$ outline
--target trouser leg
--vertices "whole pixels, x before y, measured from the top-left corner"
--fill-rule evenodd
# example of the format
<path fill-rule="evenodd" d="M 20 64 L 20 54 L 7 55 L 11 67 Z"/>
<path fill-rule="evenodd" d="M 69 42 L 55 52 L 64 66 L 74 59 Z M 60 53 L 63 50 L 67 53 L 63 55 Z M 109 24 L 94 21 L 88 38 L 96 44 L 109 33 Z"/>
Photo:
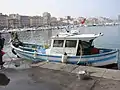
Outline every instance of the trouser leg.
<path fill-rule="evenodd" d="M 1 54 L 0 57 L 0 65 L 3 65 L 2 56 Z"/>
<path fill-rule="evenodd" d="M 0 66 L 3 66 L 4 62 L 3 61 L 2 54 L 0 52 Z"/>

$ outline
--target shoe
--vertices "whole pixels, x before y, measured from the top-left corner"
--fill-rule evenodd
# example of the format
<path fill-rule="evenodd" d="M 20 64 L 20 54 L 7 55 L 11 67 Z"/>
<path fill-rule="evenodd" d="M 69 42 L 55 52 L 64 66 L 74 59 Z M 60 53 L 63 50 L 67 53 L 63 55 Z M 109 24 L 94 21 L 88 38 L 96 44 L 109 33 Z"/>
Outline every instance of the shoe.
<path fill-rule="evenodd" d="M 6 68 L 2 65 L 1 67 L 0 65 L 0 69 L 4 69 Z"/>
<path fill-rule="evenodd" d="M 1 62 L 0 65 L 2 65 L 6 62 Z"/>

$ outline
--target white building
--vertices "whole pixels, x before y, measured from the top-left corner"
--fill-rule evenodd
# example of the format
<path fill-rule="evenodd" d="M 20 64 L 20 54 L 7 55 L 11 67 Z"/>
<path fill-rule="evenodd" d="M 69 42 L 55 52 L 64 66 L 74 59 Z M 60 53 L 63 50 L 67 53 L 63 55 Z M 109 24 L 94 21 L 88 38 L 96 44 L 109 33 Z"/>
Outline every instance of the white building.
<path fill-rule="evenodd" d="M 58 23 L 58 22 L 56 17 L 51 17 L 50 23 L 52 23 L 50 24 L 54 26 L 59 24 Z"/>
<path fill-rule="evenodd" d="M 2 15 L 4 14 L 0 13 L 0 29 L 6 28 L 8 25 L 7 18 L 9 17 L 6 15 Z"/>
<path fill-rule="evenodd" d="M 118 15 L 118 21 L 120 21 L 120 15 Z"/>
<path fill-rule="evenodd" d="M 21 18 L 19 14 L 9 14 L 8 21 L 8 27 L 12 28 L 16 28 L 21 27 L 21 23 L 20 20 Z"/>
<path fill-rule="evenodd" d="M 34 16 L 30 17 L 30 26 L 33 27 L 38 27 L 43 25 L 43 17 L 39 16 Z"/>
<path fill-rule="evenodd" d="M 44 12 L 43 15 L 43 24 L 46 25 L 50 25 L 51 19 L 51 14 L 47 12 Z"/>
<path fill-rule="evenodd" d="M 17 14 L 9 14 L 9 16 L 8 21 L 10 25 L 7 25 L 11 27 L 12 26 L 13 28 L 24 27 L 29 27 L 30 25 L 30 20 L 29 16 L 25 16 Z M 12 24 L 13 24 L 14 25 L 12 25 Z"/>
<path fill-rule="evenodd" d="M 9 18 L 13 19 L 17 19 L 20 20 L 20 15 L 18 14 L 9 14 Z"/>
<path fill-rule="evenodd" d="M 61 25 L 59 26 L 63 25 L 67 25 L 67 24 L 64 20 L 66 19 L 64 18 L 58 18 L 57 21 L 58 25 Z"/>
<path fill-rule="evenodd" d="M 19 28 L 20 27 L 20 23 L 19 25 L 20 21 L 17 19 L 8 18 L 8 28 Z"/>
<path fill-rule="evenodd" d="M 30 17 L 28 16 L 20 16 L 21 27 L 30 27 Z"/>

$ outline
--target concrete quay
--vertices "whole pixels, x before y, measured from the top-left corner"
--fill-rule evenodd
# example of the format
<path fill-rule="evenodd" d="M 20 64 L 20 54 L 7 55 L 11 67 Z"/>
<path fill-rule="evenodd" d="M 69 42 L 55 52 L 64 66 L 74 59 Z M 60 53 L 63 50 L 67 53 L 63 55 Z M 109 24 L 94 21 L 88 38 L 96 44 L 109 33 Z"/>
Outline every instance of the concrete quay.
<path fill-rule="evenodd" d="M 0 71 L 2 73 L 6 74 L 10 79 L 11 80 L 9 84 L 5 87 L 0 86 L 0 90 L 119 90 L 120 86 L 120 75 L 119 77 L 120 71 L 116 70 L 112 70 L 100 68 L 84 66 L 73 65 L 69 64 L 56 63 L 50 62 L 41 62 L 36 64 L 22 64 L 18 67 L 15 67 L 14 64 L 13 65 L 11 61 L 11 65 L 7 66 L 6 65 L 6 69 Z M 91 79 L 87 80 L 82 80 L 78 79 L 77 73 L 81 70 L 86 70 L 90 72 L 91 74 Z M 27 65 L 27 67 L 25 66 Z"/>
<path fill-rule="evenodd" d="M 51 62 L 41 62 L 37 64 L 34 64 L 30 65 L 33 67 L 37 66 L 43 68 L 51 69 L 54 70 L 58 70 L 67 72 L 76 74 L 80 71 L 88 71 L 89 72 L 91 76 L 98 77 L 106 78 L 107 79 L 120 80 L 120 70 L 116 70 L 110 69 L 100 68 L 89 66 L 83 66 L 68 64 L 59 63 Z"/>

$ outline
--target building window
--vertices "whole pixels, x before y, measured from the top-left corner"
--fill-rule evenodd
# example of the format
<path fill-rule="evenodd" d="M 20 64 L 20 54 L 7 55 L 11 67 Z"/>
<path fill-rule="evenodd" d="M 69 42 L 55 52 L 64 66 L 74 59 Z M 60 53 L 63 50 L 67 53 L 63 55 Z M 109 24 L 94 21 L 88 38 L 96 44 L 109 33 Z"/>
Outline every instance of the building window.
<path fill-rule="evenodd" d="M 64 40 L 54 40 L 53 47 L 63 47 Z"/>
<path fill-rule="evenodd" d="M 74 47 L 75 49 L 77 42 L 77 40 L 66 40 L 65 47 Z"/>

